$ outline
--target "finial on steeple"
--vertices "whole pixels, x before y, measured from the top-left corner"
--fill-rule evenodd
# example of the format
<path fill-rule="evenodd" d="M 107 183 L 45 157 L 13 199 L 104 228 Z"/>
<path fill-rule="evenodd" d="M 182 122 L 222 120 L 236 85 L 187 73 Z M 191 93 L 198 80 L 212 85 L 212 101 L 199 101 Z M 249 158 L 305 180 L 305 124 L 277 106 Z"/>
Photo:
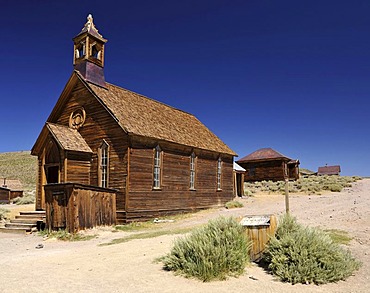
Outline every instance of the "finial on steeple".
<path fill-rule="evenodd" d="M 74 69 L 78 71 L 85 80 L 100 86 L 105 87 L 105 81 L 103 67 L 104 69 L 104 45 L 108 41 L 101 36 L 98 32 L 93 22 L 93 18 L 92 14 L 88 14 L 87 21 L 82 29 L 78 35 L 73 38 L 74 44 Z"/>
<path fill-rule="evenodd" d="M 80 35 L 86 32 L 106 42 L 106 41 L 101 34 L 99 34 L 98 30 L 95 26 L 93 22 L 93 18 L 92 14 L 89 14 L 87 17 L 87 21 L 81 31 L 78 35 Z"/>

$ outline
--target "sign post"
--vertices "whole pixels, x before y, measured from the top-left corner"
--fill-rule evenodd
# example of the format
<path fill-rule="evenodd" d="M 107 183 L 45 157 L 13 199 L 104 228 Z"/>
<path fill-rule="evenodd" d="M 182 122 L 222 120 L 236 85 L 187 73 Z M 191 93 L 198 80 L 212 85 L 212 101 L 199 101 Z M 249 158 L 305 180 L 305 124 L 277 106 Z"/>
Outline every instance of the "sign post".
<path fill-rule="evenodd" d="M 288 179 L 285 179 L 285 199 L 286 213 L 289 213 L 289 183 Z"/>

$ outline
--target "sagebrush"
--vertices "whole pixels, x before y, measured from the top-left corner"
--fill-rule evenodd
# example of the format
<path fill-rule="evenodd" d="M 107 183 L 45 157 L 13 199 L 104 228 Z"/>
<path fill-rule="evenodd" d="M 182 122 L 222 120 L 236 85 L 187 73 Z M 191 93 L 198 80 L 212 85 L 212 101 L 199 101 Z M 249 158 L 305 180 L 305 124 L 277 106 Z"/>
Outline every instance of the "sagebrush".
<path fill-rule="evenodd" d="M 241 275 L 250 259 L 249 256 L 250 242 L 242 226 L 234 218 L 228 218 L 220 217 L 211 221 L 206 225 L 193 231 L 189 236 L 177 239 L 170 253 L 161 259 L 166 270 L 170 270 L 188 277 L 194 277 L 206 282 L 216 279 L 223 280 L 230 276 L 236 276 Z"/>
<path fill-rule="evenodd" d="M 4 208 L 0 208 L 0 220 L 2 220 L 7 219 L 8 215 L 6 215 L 10 212 L 9 210 Z"/>
<path fill-rule="evenodd" d="M 361 179 L 361 177 L 355 176 L 311 176 L 306 178 L 302 177 L 295 181 L 290 181 L 288 187 L 289 185 L 289 193 L 300 193 L 319 194 L 324 191 L 340 192 L 344 188 L 351 187 L 353 182 Z M 248 182 L 244 183 L 245 191 L 245 195 L 250 196 L 256 193 L 285 193 L 285 181 L 261 181 L 259 182 Z"/>
<path fill-rule="evenodd" d="M 343 280 L 353 274 L 353 272 L 359 268 L 360 263 L 353 258 L 349 251 L 345 250 L 333 241 L 331 237 L 320 229 L 305 227 L 297 223 L 294 218 L 288 214 L 281 219 L 275 237 L 271 239 L 266 249 L 264 257 L 272 273 L 282 281 L 289 282 L 293 284 L 300 283 L 306 284 L 310 283 L 321 284 Z"/>
<path fill-rule="evenodd" d="M 242 203 L 238 201 L 232 200 L 234 201 L 230 201 L 225 204 L 225 208 L 229 209 L 236 208 L 240 208 L 244 206 L 243 203 Z"/>
<path fill-rule="evenodd" d="M 13 203 L 19 205 L 31 204 L 35 203 L 35 195 L 33 194 L 27 194 L 21 197 L 17 197 L 12 200 Z"/>

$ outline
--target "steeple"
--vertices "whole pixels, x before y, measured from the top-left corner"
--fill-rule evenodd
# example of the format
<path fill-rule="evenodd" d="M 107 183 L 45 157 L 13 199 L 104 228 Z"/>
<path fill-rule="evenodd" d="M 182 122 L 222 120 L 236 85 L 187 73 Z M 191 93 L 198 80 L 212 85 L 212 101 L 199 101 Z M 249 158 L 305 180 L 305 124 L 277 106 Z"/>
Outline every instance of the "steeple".
<path fill-rule="evenodd" d="M 100 86 L 105 87 L 104 69 L 104 46 L 107 41 L 98 31 L 95 26 L 93 22 L 93 18 L 91 14 L 89 14 L 86 23 L 79 34 L 73 38 L 74 46 L 74 69 L 79 71 L 85 80 Z"/>

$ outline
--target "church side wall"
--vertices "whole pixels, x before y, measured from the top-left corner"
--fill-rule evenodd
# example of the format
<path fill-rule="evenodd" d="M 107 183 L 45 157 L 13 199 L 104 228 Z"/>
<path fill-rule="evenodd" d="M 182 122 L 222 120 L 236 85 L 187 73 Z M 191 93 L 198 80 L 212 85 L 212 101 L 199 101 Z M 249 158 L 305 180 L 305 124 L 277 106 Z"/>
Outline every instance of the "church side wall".
<path fill-rule="evenodd" d="M 144 145 L 137 144 L 132 147 L 130 151 L 129 169 L 130 169 L 127 207 L 126 212 L 127 221 L 143 220 L 152 218 L 163 215 L 178 213 L 213 207 L 220 207 L 233 198 L 233 159 L 230 155 L 222 157 L 222 189 L 217 191 L 217 166 L 218 154 L 212 153 L 199 152 L 195 151 L 196 157 L 195 190 L 190 190 L 190 158 L 192 149 L 181 146 L 172 145 L 164 143 L 159 144 L 162 152 L 161 179 L 161 186 L 158 190 L 153 188 L 154 149 L 157 143 L 147 141 Z"/>

